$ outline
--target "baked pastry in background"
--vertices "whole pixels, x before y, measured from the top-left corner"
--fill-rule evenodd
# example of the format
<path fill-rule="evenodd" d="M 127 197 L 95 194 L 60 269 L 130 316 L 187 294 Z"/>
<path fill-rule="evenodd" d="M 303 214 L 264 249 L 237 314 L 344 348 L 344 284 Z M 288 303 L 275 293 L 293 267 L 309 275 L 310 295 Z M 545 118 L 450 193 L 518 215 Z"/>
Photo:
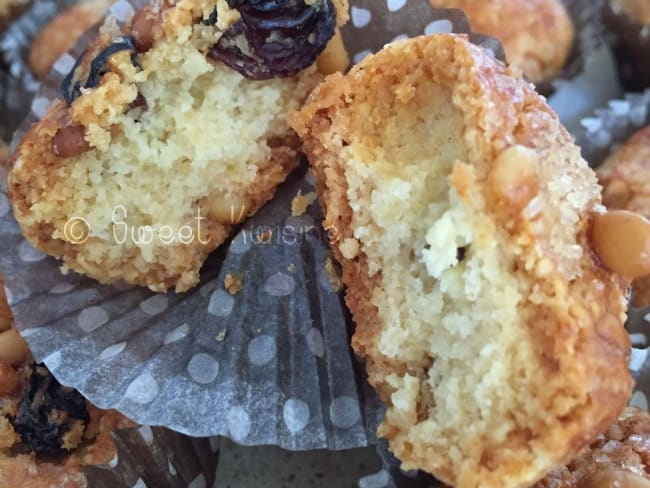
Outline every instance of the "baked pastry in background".
<path fill-rule="evenodd" d="M 545 478 L 534 487 L 536 488 L 650 488 L 650 414 L 635 407 L 628 407 L 620 418 L 567 465 L 555 469 Z"/>
<path fill-rule="evenodd" d="M 72 6 L 55 17 L 38 33 L 31 45 L 29 56 L 29 65 L 38 79 L 44 79 L 58 58 L 72 48 L 76 40 L 85 32 L 102 19 L 113 0 L 87 0 Z"/>
<path fill-rule="evenodd" d="M 605 206 L 613 210 L 629 210 L 650 219 L 650 127 L 646 127 L 635 134 L 607 158 L 605 162 L 596 170 L 600 183 L 603 188 L 602 196 Z M 650 275 L 633 280 L 632 287 L 632 305 L 638 307 L 650 305 Z"/>
<path fill-rule="evenodd" d="M 12 20 L 19 16 L 22 11 L 30 4 L 30 0 L 0 0 L 0 32 L 4 30 L 9 24 Z"/>
<path fill-rule="evenodd" d="M 137 13 L 124 33 L 108 22 L 64 82 L 64 99 L 53 104 L 43 119 L 29 130 L 16 150 L 9 176 L 9 193 L 15 215 L 26 238 L 39 250 L 62 259 L 65 267 L 105 282 L 122 280 L 161 292 L 173 287 L 181 293 L 198 283 L 200 268 L 208 254 L 222 243 L 233 226 L 252 214 L 273 196 L 274 190 L 299 163 L 299 140 L 286 121 L 287 112 L 299 108 L 309 92 L 322 78 L 314 63 L 335 33 L 338 19 L 347 19 L 347 5 L 345 1 L 235 2 L 237 9 L 230 8 L 225 0 L 179 0 L 176 4 L 155 3 Z"/>
<path fill-rule="evenodd" d="M 553 112 L 528 82 L 460 35 L 433 35 L 393 43 L 351 69 L 347 75 L 332 74 L 316 89 L 302 109 L 289 120 L 304 142 L 304 149 L 314 169 L 333 251 L 342 266 L 347 302 L 357 327 L 351 345 L 365 360 L 370 381 L 388 407 L 379 431 L 406 469 L 424 468 L 449 485 L 463 487 L 516 487 L 534 484 L 556 465 L 566 462 L 619 417 L 631 393 L 632 380 L 627 369 L 631 345 L 624 327 L 626 281 L 602 268 L 591 252 L 588 232 L 591 220 L 602 208 L 596 177 Z"/>
<path fill-rule="evenodd" d="M 467 16 L 474 32 L 490 35 L 500 40 L 504 48 L 508 62 L 521 70 L 535 84 L 555 78 L 563 68 L 571 51 L 575 35 L 573 23 L 561 0 L 430 0 L 431 5 L 438 8 L 457 8 L 463 10 Z"/>
<path fill-rule="evenodd" d="M 100 410 L 89 403 L 75 390 L 61 386 L 43 365 L 35 365 L 26 344 L 13 327 L 13 321 L 4 293 L 4 286 L 0 277 L 0 486 L 9 487 L 49 488 L 53 487 L 78 488 L 87 486 L 86 476 L 82 470 L 83 466 L 105 464 L 112 460 L 117 452 L 111 434 L 116 429 L 135 427 L 134 423 L 115 411 Z"/>
<path fill-rule="evenodd" d="M 645 90 L 650 84 L 650 66 L 647 61 L 650 54 L 650 38 L 647 33 L 650 28 L 650 3 L 646 0 L 608 0 L 605 4 L 603 12 L 603 20 L 605 24 L 613 34 L 613 48 L 618 64 L 618 70 L 621 81 L 625 89 L 629 91 Z"/>
<path fill-rule="evenodd" d="M 650 4 L 645 0 L 609 0 L 608 3 L 615 12 L 620 13 L 624 13 L 629 16 L 634 20 L 645 25 L 650 25 Z"/>

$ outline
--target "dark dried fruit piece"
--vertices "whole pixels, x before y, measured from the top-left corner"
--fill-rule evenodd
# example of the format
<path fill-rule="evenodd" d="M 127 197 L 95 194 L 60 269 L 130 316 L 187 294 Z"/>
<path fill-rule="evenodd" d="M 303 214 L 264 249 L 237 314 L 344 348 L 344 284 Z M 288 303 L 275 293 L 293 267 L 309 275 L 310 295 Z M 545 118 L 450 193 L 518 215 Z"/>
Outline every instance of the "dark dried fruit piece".
<path fill-rule="evenodd" d="M 118 52 L 127 50 L 132 52 L 131 61 L 137 66 L 135 58 L 136 48 L 133 38 L 128 36 L 121 36 L 114 38 L 112 43 L 100 52 L 90 63 L 88 72 L 86 73 L 82 62 L 88 52 L 84 51 L 76 61 L 72 69 L 62 82 L 61 87 L 64 98 L 68 104 L 72 103 L 81 93 L 81 88 L 93 88 L 97 86 L 103 75 L 109 71 L 108 60 L 112 55 Z"/>
<path fill-rule="evenodd" d="M 15 430 L 20 436 L 23 442 L 32 450 L 38 454 L 55 455 L 62 452 L 63 436 L 71 429 L 73 422 L 78 421 L 88 422 L 89 418 L 86 400 L 75 390 L 64 387 L 51 375 L 45 366 L 36 365 L 33 370 L 28 389 L 25 393 L 15 418 L 9 418 Z"/>
<path fill-rule="evenodd" d="M 69 125 L 59 129 L 52 140 L 52 149 L 55 155 L 65 158 L 73 157 L 89 150 L 90 146 L 85 137 L 85 128 L 81 125 Z"/>
<path fill-rule="evenodd" d="M 208 57 L 221 62 L 248 78 L 258 80 L 290 76 L 294 75 L 313 64 L 334 34 L 336 21 L 336 11 L 331 0 L 316 0 L 309 6 L 305 0 L 228 0 L 229 6 L 239 11 L 242 19 L 227 30 L 217 44 L 209 50 Z"/>
<path fill-rule="evenodd" d="M 149 50 L 153 45 L 156 35 L 156 29 L 159 23 L 159 15 L 155 14 L 150 6 L 146 6 L 135 14 L 131 22 L 130 32 L 139 53 L 140 52 L 144 52 Z"/>

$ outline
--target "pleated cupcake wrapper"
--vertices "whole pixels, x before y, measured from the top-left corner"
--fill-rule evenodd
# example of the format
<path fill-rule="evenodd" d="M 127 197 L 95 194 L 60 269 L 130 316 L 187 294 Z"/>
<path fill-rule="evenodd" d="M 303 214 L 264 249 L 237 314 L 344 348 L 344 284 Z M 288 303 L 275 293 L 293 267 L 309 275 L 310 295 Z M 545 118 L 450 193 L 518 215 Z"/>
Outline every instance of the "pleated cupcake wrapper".
<path fill-rule="evenodd" d="M 383 415 L 383 407 L 365 380 L 365 372 L 350 350 L 351 320 L 330 271 L 331 257 L 319 207 L 314 203 L 303 216 L 291 216 L 291 200 L 298 194 L 314 191 L 313 180 L 305 162 L 278 190 L 276 197 L 245 224 L 204 265 L 201 284 L 186 294 L 154 294 L 146 289 L 119 284 L 107 287 L 73 273 L 61 275 L 59 262 L 33 249 L 22 237 L 4 190 L 0 196 L 0 267 L 18 326 L 38 361 L 44 361 L 61 383 L 78 389 L 95 404 L 103 408 L 116 408 L 142 425 L 159 425 L 193 436 L 225 435 L 244 445 L 277 445 L 294 450 L 354 448 L 376 443 L 375 430 Z M 469 33 L 474 41 L 501 57 L 502 49 L 495 40 L 472 34 L 462 12 L 434 10 L 423 0 L 351 0 L 352 20 L 342 32 L 356 60 L 396 38 L 440 32 Z M 26 118 L 13 139 L 18 140 L 32 123 L 42 117 L 52 99 L 60 97 L 60 83 L 95 33 L 91 31 L 68 53 L 61 57 L 35 95 Z M 124 24 L 146 2 L 121 0 L 111 7 L 111 14 Z M 402 485 L 394 460 L 375 478 Z M 223 286 L 228 274 L 242 277 L 241 291 L 233 296 Z"/>
<path fill-rule="evenodd" d="M 89 488 L 211 488 L 214 484 L 219 454 L 217 443 L 205 438 L 192 438 L 161 427 L 142 426 L 136 429 L 120 430 L 112 433 L 118 453 L 107 465 L 84 467 Z"/>
<path fill-rule="evenodd" d="M 101 408 L 116 408 L 142 425 L 162 425 L 193 436 L 226 435 L 243 444 L 272 444 L 295 450 L 325 448 L 342 449 L 369 445 L 383 410 L 364 378 L 363 368 L 356 363 L 349 346 L 351 324 L 342 297 L 327 268 L 331 258 L 319 205 L 313 204 L 303 216 L 291 216 L 291 201 L 297 194 L 313 192 L 313 179 L 305 164 L 278 189 L 276 198 L 245 223 L 230 242 L 213 254 L 203 267 L 201 284 L 186 294 L 154 294 L 144 288 L 121 285 L 106 286 L 72 273 L 61 275 L 59 262 L 33 249 L 22 237 L 5 195 L 0 193 L 0 244 L 5 251 L 0 257 L 0 264 L 16 320 L 38 360 L 43 360 L 63 384 L 75 387 Z M 375 50 L 405 30 L 407 35 L 421 35 L 432 22 L 456 32 L 468 32 L 468 23 L 460 11 L 434 11 L 428 4 L 411 2 L 399 13 L 399 27 L 387 24 L 376 38 Z M 43 114 L 52 99 L 60 96 L 60 82 L 94 34 L 89 31 L 73 50 L 59 59 L 31 105 L 31 111 L 17 137 Z M 111 15 L 124 24 L 146 1 L 121 1 L 112 6 Z M 233 296 L 223 286 L 227 274 L 241 276 L 242 290 Z M 496 40 L 474 37 L 496 53 L 501 52 Z M 343 33 L 348 39 L 359 34 L 352 23 Z"/>
<path fill-rule="evenodd" d="M 0 71 L 0 142 L 6 143 L 10 142 L 14 131 L 24 119 L 25 115 L 25 107 L 28 107 L 32 99 L 32 95 L 25 91 L 21 82 L 4 71 Z"/>
<path fill-rule="evenodd" d="M 40 84 L 35 78 L 30 69 L 28 60 L 31 43 L 42 28 L 59 13 L 77 2 L 73 0 L 38 0 L 31 4 L 20 16 L 16 18 L 0 36 L 0 60 L 6 67 L 0 74 L 0 138 L 6 141 L 11 140 L 13 133 L 28 114 L 31 101 Z M 7 77 L 6 83 L 2 78 Z"/>

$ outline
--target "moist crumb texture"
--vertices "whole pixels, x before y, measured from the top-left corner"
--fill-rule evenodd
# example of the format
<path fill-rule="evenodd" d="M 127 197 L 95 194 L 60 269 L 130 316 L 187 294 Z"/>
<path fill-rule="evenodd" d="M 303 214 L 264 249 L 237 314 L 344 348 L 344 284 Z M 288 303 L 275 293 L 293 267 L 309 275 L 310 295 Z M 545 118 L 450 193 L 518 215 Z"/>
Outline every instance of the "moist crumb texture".
<path fill-rule="evenodd" d="M 567 461 L 618 417 L 629 397 L 633 385 L 627 369 L 630 344 L 625 328 L 624 282 L 595 263 L 586 235 L 591 216 L 602 210 L 597 180 L 560 122 L 531 85 L 462 36 L 436 35 L 395 42 L 343 75 L 330 75 L 289 120 L 301 137 L 317 177 L 317 186 L 336 258 L 342 265 L 347 302 L 357 324 L 352 347 L 366 360 L 369 379 L 388 406 L 379 431 L 406 469 L 422 468 L 449 484 L 461 487 L 523 487 L 540 480 L 553 466 Z"/>
<path fill-rule="evenodd" d="M 33 126 L 16 151 L 9 177 L 9 191 L 15 214 L 27 239 L 37 248 L 64 261 L 66 267 L 105 282 L 120 280 L 162 291 L 172 287 L 181 292 L 198 283 L 200 268 L 208 253 L 224 241 L 232 225 L 242 221 L 272 197 L 274 189 L 297 164 L 298 139 L 285 120 L 288 111 L 298 109 L 310 90 L 323 78 L 313 66 L 292 77 L 257 81 L 248 79 L 221 63 L 208 59 L 206 53 L 240 18 L 224 1 L 181 0 L 161 12 L 143 10 L 134 19 L 133 38 L 125 37 L 108 21 L 96 43 L 89 48 L 76 73 L 91 73 L 78 84 L 79 76 L 72 77 L 66 93 L 72 105 L 56 101 L 42 121 Z M 89 67 L 91 59 L 105 59 L 102 70 Z M 94 75 L 103 73 L 97 85 L 91 88 Z"/>

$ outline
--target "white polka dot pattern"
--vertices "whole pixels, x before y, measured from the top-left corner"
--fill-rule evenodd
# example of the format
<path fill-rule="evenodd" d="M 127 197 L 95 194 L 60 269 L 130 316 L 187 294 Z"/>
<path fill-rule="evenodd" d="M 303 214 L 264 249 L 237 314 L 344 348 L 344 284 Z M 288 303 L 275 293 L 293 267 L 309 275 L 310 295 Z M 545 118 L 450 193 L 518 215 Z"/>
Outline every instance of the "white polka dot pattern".
<path fill-rule="evenodd" d="M 147 488 L 147 486 L 145 482 L 140 478 L 138 478 L 138 479 L 134 485 L 133 484 L 132 488 Z"/>
<path fill-rule="evenodd" d="M 38 97 L 33 100 L 31 107 L 32 111 L 36 117 L 40 118 L 44 116 L 50 103 L 49 99 L 42 97 Z"/>
<path fill-rule="evenodd" d="M 361 478 L 358 483 L 358 488 L 387 488 L 392 485 L 390 474 L 386 470 L 382 470 L 377 473 Z"/>
<path fill-rule="evenodd" d="M 217 378 L 219 371 L 219 362 L 211 356 L 204 353 L 200 353 L 193 356 L 187 367 L 188 372 L 191 378 L 198 383 L 205 384 L 212 383 Z"/>
<path fill-rule="evenodd" d="M 166 295 L 155 295 L 143 301 L 140 305 L 140 309 L 150 316 L 157 315 L 164 312 L 167 308 L 168 304 L 168 299 Z"/>
<path fill-rule="evenodd" d="M 23 241 L 19 246 L 18 252 L 20 257 L 23 261 L 28 263 L 41 261 L 45 259 L 46 255 L 32 247 L 27 241 Z"/>
<path fill-rule="evenodd" d="M 53 69 L 60 74 L 64 76 L 70 72 L 74 66 L 76 60 L 70 54 L 66 53 L 59 57 L 53 66 Z"/>
<path fill-rule="evenodd" d="M 629 365 L 629 369 L 634 372 L 638 372 L 646 362 L 648 355 L 648 349 L 639 349 L 633 348 L 631 351 L 631 356 Z"/>
<path fill-rule="evenodd" d="M 212 295 L 208 307 L 208 311 L 209 313 L 218 317 L 227 317 L 231 312 L 234 305 L 234 298 L 227 292 L 221 289 L 217 289 Z"/>
<path fill-rule="evenodd" d="M 118 454 L 114 454 L 116 455 L 106 464 L 112 469 L 113 469 L 118 466 L 119 461 L 119 457 Z"/>
<path fill-rule="evenodd" d="M 312 328 L 306 333 L 305 338 L 309 349 L 313 355 L 320 358 L 324 357 L 325 353 L 325 347 L 323 337 L 320 331 L 316 328 Z"/>
<path fill-rule="evenodd" d="M 312 186 L 315 186 L 316 182 L 315 176 L 312 170 L 308 170 L 306 173 L 304 178 L 306 183 L 307 183 Z"/>
<path fill-rule="evenodd" d="M 352 23 L 355 27 L 359 28 L 363 28 L 367 26 L 370 22 L 372 18 L 372 14 L 368 9 L 360 8 L 353 6 L 351 8 L 351 17 Z"/>
<path fill-rule="evenodd" d="M 188 324 L 184 324 L 167 333 L 164 339 L 163 343 L 166 345 L 179 341 L 185 338 L 189 333 L 189 328 Z"/>
<path fill-rule="evenodd" d="M 118 21 L 123 22 L 128 22 L 133 16 L 135 12 L 134 8 L 126 1 L 120 0 L 112 5 L 110 9 L 110 14 L 114 16 Z"/>
<path fill-rule="evenodd" d="M 373 53 L 369 50 L 365 50 L 358 53 L 354 54 L 353 58 L 353 62 L 356 64 L 360 63 L 364 59 Z"/>
<path fill-rule="evenodd" d="M 361 416 L 359 408 L 359 404 L 357 400 L 351 397 L 346 396 L 342 396 L 334 399 L 330 407 L 330 418 L 332 422 L 336 427 L 344 429 L 352 427 L 360 420 Z"/>
<path fill-rule="evenodd" d="M 244 232 L 240 234 L 231 242 L 230 247 L 230 252 L 237 254 L 242 254 L 248 251 L 252 244 L 252 236 Z"/>
<path fill-rule="evenodd" d="M 144 405 L 150 403 L 158 396 L 159 388 L 157 381 L 149 373 L 144 373 L 133 380 L 128 386 L 125 393 L 125 397 L 138 404 Z"/>
<path fill-rule="evenodd" d="M 451 22 L 445 19 L 441 20 L 433 21 L 425 26 L 424 33 L 427 35 L 431 35 L 437 33 L 451 33 L 453 30 L 453 26 Z"/>
<path fill-rule="evenodd" d="M 100 353 L 99 358 L 101 360 L 107 360 L 116 356 L 122 352 L 127 346 L 127 342 L 121 342 L 107 347 Z"/>
<path fill-rule="evenodd" d="M 648 402 L 647 397 L 645 393 L 637 390 L 633 394 L 631 399 L 629 403 L 631 405 L 636 406 L 645 411 L 649 410 L 648 409 Z"/>
<path fill-rule="evenodd" d="M 283 409 L 283 416 L 284 422 L 288 430 L 293 434 L 295 434 L 303 430 L 310 420 L 310 413 L 308 405 L 303 401 L 298 399 L 290 398 L 285 403 Z"/>
<path fill-rule="evenodd" d="M 106 311 L 102 307 L 94 306 L 82 310 L 78 318 L 79 327 L 85 332 L 89 333 L 97 329 L 109 321 L 109 317 Z"/>
<path fill-rule="evenodd" d="M 77 286 L 73 283 L 59 282 L 61 283 L 58 283 L 50 289 L 50 293 L 53 294 L 65 294 L 69 292 Z"/>
<path fill-rule="evenodd" d="M 248 346 L 248 356 L 251 363 L 257 366 L 264 366 L 274 359 L 276 352 L 276 342 L 274 337 L 269 335 L 262 335 L 252 339 Z"/>
<path fill-rule="evenodd" d="M 251 419 L 245 409 L 240 406 L 236 406 L 231 408 L 227 415 L 227 419 L 230 435 L 235 442 L 243 442 L 250 433 L 251 425 Z"/>
<path fill-rule="evenodd" d="M 395 12 L 401 9 L 406 5 L 407 1 L 408 0 L 387 0 L 387 7 L 390 12 Z"/>
<path fill-rule="evenodd" d="M 0 217 L 6 216 L 10 208 L 10 204 L 8 199 L 5 194 L 0 194 Z"/>
<path fill-rule="evenodd" d="M 270 295 L 277 297 L 290 295 L 294 290 L 296 285 L 293 277 L 281 272 L 279 272 L 269 277 L 264 285 L 264 291 Z"/>

